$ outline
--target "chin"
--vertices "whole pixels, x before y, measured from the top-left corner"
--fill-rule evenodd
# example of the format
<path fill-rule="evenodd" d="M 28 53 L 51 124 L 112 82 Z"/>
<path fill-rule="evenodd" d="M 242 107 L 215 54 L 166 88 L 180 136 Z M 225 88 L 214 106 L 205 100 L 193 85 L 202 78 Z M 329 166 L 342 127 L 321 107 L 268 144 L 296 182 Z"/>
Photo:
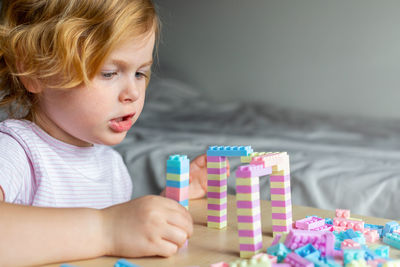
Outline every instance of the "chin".
<path fill-rule="evenodd" d="M 124 133 L 120 133 L 116 135 L 111 136 L 107 138 L 105 138 L 101 140 L 101 144 L 109 146 L 113 146 L 118 144 L 122 142 L 125 138 L 126 136 L 126 132 Z"/>

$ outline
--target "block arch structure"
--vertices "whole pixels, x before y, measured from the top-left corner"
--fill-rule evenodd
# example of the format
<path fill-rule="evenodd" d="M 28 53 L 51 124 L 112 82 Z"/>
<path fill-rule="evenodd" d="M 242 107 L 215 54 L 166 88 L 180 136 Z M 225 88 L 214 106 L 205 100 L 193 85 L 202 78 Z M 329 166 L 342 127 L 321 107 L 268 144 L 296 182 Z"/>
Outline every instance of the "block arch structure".
<path fill-rule="evenodd" d="M 274 234 L 280 234 L 289 232 L 292 224 L 292 211 L 290 185 L 290 172 L 289 157 L 286 152 L 253 153 L 251 146 L 236 147 L 222 146 L 210 146 L 207 152 L 208 193 L 207 194 L 208 208 L 207 215 L 207 224 L 209 228 L 221 229 L 227 226 L 227 171 L 226 158 L 230 156 L 241 156 L 241 163 L 248 163 L 239 167 L 236 171 L 236 197 L 239 241 L 241 257 L 248 258 L 258 253 L 262 248 L 262 234 L 259 183 L 259 177 L 270 175 L 270 184 L 272 215 L 272 229 Z"/>

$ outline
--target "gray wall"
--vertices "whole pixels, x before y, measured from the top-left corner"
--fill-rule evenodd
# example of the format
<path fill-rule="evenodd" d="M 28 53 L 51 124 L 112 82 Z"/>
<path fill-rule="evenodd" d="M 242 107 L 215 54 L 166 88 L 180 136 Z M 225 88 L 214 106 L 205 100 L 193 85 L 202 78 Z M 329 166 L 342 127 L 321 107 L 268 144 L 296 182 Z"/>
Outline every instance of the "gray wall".
<path fill-rule="evenodd" d="M 369 117 L 400 118 L 400 0 L 211 0 L 156 0 L 163 25 L 162 38 L 159 54 L 159 74 L 171 74 L 200 88 L 208 96 L 220 101 L 253 100 L 277 104 L 284 107 L 342 115 L 350 114 Z"/>

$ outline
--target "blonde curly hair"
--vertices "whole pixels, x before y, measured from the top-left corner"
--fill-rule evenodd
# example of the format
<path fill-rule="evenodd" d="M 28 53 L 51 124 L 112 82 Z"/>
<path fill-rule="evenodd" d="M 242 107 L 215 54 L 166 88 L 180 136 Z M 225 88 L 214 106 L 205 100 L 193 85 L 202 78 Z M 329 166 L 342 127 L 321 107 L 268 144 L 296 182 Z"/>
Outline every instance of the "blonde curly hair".
<path fill-rule="evenodd" d="M 31 81 L 39 82 L 44 87 L 59 89 L 69 89 L 82 84 L 87 84 L 96 74 L 108 55 L 120 42 L 132 37 L 140 37 L 154 31 L 158 37 L 160 25 L 152 0 L 6 0 L 2 1 L 2 16 L 0 28 L 0 107 L 7 108 L 9 118 L 23 118 L 32 120 L 35 110 L 35 94 L 28 92 L 19 79 L 25 78 Z"/>

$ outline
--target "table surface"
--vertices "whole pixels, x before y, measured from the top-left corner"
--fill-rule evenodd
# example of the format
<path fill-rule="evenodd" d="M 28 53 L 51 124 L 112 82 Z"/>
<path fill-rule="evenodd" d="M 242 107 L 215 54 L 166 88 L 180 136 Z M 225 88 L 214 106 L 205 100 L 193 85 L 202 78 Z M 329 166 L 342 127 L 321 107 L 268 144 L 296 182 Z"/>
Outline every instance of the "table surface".
<path fill-rule="evenodd" d="M 207 228 L 207 199 L 191 200 L 189 210 L 192 215 L 194 222 L 194 233 L 191 238 L 187 247 L 182 249 L 175 255 L 169 258 L 155 257 L 128 259 L 130 261 L 140 266 L 187 266 L 209 266 L 210 264 L 222 261 L 230 262 L 239 259 L 239 247 L 237 229 L 235 196 L 228 195 L 228 227 L 221 230 Z M 271 208 L 270 201 L 262 200 L 261 205 L 263 240 L 263 251 L 272 243 L 272 229 Z M 293 205 L 293 221 L 298 220 L 310 215 L 316 215 L 325 218 L 333 218 L 335 215 L 333 210 L 324 210 L 315 208 Z M 119 258 L 111 257 L 101 257 L 99 258 L 83 261 L 70 262 L 71 265 L 82 267 L 100 267 L 113 266 Z M 386 219 L 354 215 L 352 213 L 350 217 L 359 218 L 368 223 L 382 225 L 391 220 Z M 390 257 L 395 258 L 400 258 L 400 250 L 390 247 Z M 51 267 L 60 266 L 60 264 L 45 265 Z"/>

